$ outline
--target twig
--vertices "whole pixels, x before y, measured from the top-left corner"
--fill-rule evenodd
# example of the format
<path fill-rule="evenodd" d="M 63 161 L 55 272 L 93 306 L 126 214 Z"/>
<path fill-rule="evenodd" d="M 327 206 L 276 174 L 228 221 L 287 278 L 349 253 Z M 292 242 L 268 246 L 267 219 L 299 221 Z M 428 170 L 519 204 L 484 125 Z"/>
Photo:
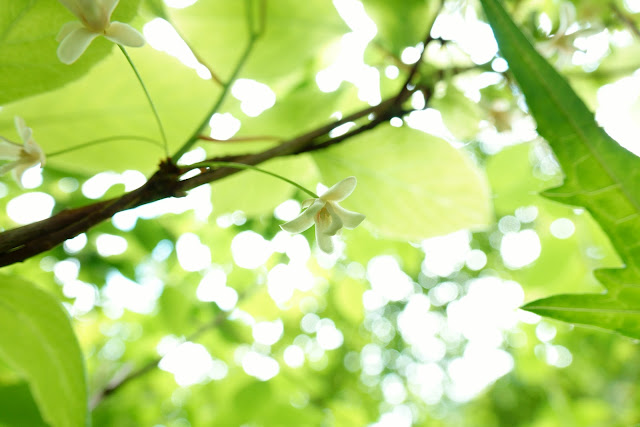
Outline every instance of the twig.
<path fill-rule="evenodd" d="M 610 5 L 611 8 L 618 18 L 626 24 L 629 29 L 633 32 L 636 37 L 640 38 L 640 30 L 633 20 L 629 17 L 622 11 L 618 7 L 613 1 Z"/>
<path fill-rule="evenodd" d="M 114 375 L 112 380 L 108 383 L 106 387 L 101 390 L 91 398 L 90 407 L 93 410 L 106 398 L 119 390 L 128 383 L 135 379 L 143 376 L 150 372 L 157 367 L 162 359 L 162 357 L 157 357 L 131 373 L 129 365 L 125 365 L 121 370 Z M 204 333 L 221 325 L 229 317 L 229 312 L 220 312 L 212 321 L 199 327 L 198 330 L 186 338 L 186 341 L 195 341 Z"/>
<path fill-rule="evenodd" d="M 249 57 L 257 41 L 264 30 L 262 26 L 258 31 L 254 31 L 253 20 L 251 13 L 252 0 L 247 0 L 247 21 L 249 32 L 249 40 L 235 67 L 228 81 L 222 85 L 222 92 L 212 107 L 203 119 L 198 127 L 177 152 L 171 156 L 171 160 L 175 163 L 197 142 L 203 131 L 208 125 L 211 117 L 219 110 L 225 100 L 228 93 L 231 87 L 237 78 Z M 259 11 L 264 14 L 264 8 Z M 261 15 L 261 20 L 264 19 Z"/>
<path fill-rule="evenodd" d="M 0 267 L 23 261 L 29 258 L 46 251 L 110 218 L 116 213 L 169 197 L 180 197 L 185 195 L 187 191 L 204 184 L 213 182 L 238 172 L 237 169 L 226 167 L 206 171 L 188 179 L 183 180 L 179 179 L 184 171 L 175 166 L 172 158 L 162 162 L 157 172 L 141 187 L 117 198 L 74 209 L 63 211 L 47 219 L 0 233 Z M 375 106 L 366 108 L 261 152 L 215 158 L 208 161 L 226 161 L 251 165 L 257 165 L 273 158 L 297 154 L 322 149 L 373 128 L 395 116 L 400 116 L 408 112 L 400 107 L 417 88 L 411 86 L 411 80 L 415 77 L 423 55 L 413 67 L 406 80 L 405 84 L 397 95 Z M 328 134 L 340 125 L 361 119 L 373 115 L 371 121 L 344 135 L 331 139 Z M 428 34 L 425 40 L 425 48 L 431 39 Z M 193 138 L 198 139 L 202 129 L 199 129 Z M 245 51 L 245 57 L 250 50 L 250 46 Z M 221 104 L 222 96 L 215 105 Z"/>
<path fill-rule="evenodd" d="M 282 141 L 280 137 L 264 135 L 266 136 L 258 136 L 236 137 L 230 138 L 225 140 L 217 139 L 205 135 L 201 135 L 198 137 L 200 140 L 218 143 L 227 143 L 244 142 L 267 141 Z"/>

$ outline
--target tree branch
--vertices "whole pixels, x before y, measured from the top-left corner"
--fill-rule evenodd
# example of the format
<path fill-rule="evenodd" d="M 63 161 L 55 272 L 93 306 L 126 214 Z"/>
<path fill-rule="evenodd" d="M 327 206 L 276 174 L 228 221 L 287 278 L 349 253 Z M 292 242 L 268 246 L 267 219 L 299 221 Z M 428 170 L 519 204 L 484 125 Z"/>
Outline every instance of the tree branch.
<path fill-rule="evenodd" d="M 135 379 L 143 376 L 150 372 L 157 367 L 162 359 L 162 357 L 156 357 L 137 370 L 133 371 L 130 370 L 130 365 L 126 365 L 114 375 L 113 379 L 102 389 L 90 399 L 90 408 L 93 410 L 106 398 L 119 390 L 131 381 Z M 201 335 L 209 330 L 214 329 L 221 325 L 229 317 L 229 312 L 221 312 L 210 322 L 203 325 L 195 332 L 186 338 L 186 341 L 196 341 Z"/>
<path fill-rule="evenodd" d="M 211 183 L 238 172 L 240 170 L 227 167 L 211 169 L 185 180 L 180 180 L 181 175 L 193 168 L 175 166 L 171 158 L 162 161 L 157 172 L 141 187 L 117 198 L 73 209 L 63 211 L 47 219 L 0 233 L 0 267 L 24 261 L 50 249 L 108 219 L 117 213 L 169 197 L 183 197 L 187 191 L 207 183 Z M 211 159 L 213 161 L 230 161 L 252 165 L 257 165 L 273 158 L 298 154 L 322 149 L 374 128 L 395 116 L 401 116 L 410 111 L 402 110 L 402 104 L 417 90 L 411 83 L 417 72 L 431 37 L 428 32 L 423 43 L 425 47 L 419 59 L 412 67 L 403 86 L 397 95 L 384 101 L 376 106 L 368 107 L 277 145 L 262 152 Z M 369 122 L 339 137 L 330 138 L 329 133 L 336 128 L 346 123 L 356 121 L 365 117 L 372 117 Z M 421 88 L 426 95 L 432 93 Z"/>

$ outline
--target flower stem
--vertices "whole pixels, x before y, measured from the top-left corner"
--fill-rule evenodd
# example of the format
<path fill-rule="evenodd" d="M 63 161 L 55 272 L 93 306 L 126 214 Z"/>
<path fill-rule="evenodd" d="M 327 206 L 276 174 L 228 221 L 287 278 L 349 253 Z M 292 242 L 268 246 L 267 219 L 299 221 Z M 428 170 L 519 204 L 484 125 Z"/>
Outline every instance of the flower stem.
<path fill-rule="evenodd" d="M 117 140 L 135 140 L 147 142 L 154 144 L 154 145 L 162 147 L 163 145 L 152 139 L 140 136 L 126 135 L 121 135 L 119 136 L 114 136 L 97 139 L 93 140 L 70 147 L 51 153 L 47 153 L 45 157 L 49 158 L 57 156 L 88 147 L 94 145 Z"/>
<path fill-rule="evenodd" d="M 254 47 L 255 43 L 264 29 L 263 26 L 257 32 L 254 27 L 252 13 L 252 0 L 246 1 L 247 9 L 247 22 L 249 33 L 249 38 L 248 43 L 240 57 L 228 81 L 222 84 L 222 91 L 217 100 L 198 127 L 189 138 L 177 152 L 171 156 L 171 160 L 175 163 L 199 140 L 202 133 L 208 124 L 211 118 L 221 107 L 231 87 L 237 78 L 241 70 L 248 59 Z M 260 10 L 262 16 L 265 10 Z"/>
<path fill-rule="evenodd" d="M 279 179 L 292 185 L 308 194 L 314 198 L 319 198 L 319 196 L 313 192 L 309 190 L 303 186 L 287 178 L 280 175 L 255 166 L 242 163 L 218 161 L 206 161 L 190 165 L 189 164 L 189 168 L 208 167 L 227 167 L 239 169 L 252 170 L 266 174 Z"/>
<path fill-rule="evenodd" d="M 123 46 L 118 44 L 118 46 L 124 55 L 130 65 L 136 76 L 144 92 L 155 117 L 161 136 L 163 141 L 165 153 L 168 158 L 169 155 L 168 143 L 165 132 L 160 118 L 157 110 L 151 98 L 150 94 L 145 85 L 138 71 L 130 57 L 127 52 Z"/>

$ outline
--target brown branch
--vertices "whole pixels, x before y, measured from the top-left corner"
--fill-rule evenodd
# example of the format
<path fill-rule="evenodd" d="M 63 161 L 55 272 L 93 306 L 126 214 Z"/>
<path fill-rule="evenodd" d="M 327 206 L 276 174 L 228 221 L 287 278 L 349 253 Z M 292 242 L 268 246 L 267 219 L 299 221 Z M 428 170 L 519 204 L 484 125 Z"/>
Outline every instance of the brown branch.
<path fill-rule="evenodd" d="M 48 250 L 110 218 L 116 213 L 169 197 L 180 197 L 185 195 L 187 191 L 204 184 L 213 182 L 238 172 L 240 170 L 226 167 L 208 170 L 189 179 L 181 180 L 180 176 L 186 172 L 186 168 L 178 168 L 166 159 L 161 163 L 157 172 L 141 187 L 120 197 L 69 210 L 65 210 L 47 219 L 0 233 L 0 267 L 23 261 Z M 416 89 L 411 83 L 416 74 L 422 60 L 427 44 L 432 40 L 428 33 L 424 42 L 425 48 L 417 62 L 413 65 L 404 85 L 397 95 L 375 106 L 366 108 L 261 152 L 215 159 L 256 165 L 276 157 L 292 155 L 325 148 L 373 128 L 395 116 L 400 116 L 406 113 L 401 106 Z M 329 138 L 329 132 L 346 123 L 356 121 L 370 115 L 374 116 L 369 122 L 337 138 Z"/>
<path fill-rule="evenodd" d="M 622 11 L 619 8 L 613 1 L 610 5 L 611 8 L 617 17 L 633 32 L 636 37 L 640 38 L 640 30 L 634 21 Z"/>
<path fill-rule="evenodd" d="M 235 137 L 224 140 L 214 138 L 204 135 L 200 135 L 198 138 L 201 140 L 210 142 L 219 143 L 226 143 L 245 142 L 268 141 L 282 141 L 282 139 L 278 137 L 274 136 L 265 135 L 257 136 Z"/>
<path fill-rule="evenodd" d="M 127 364 L 115 374 L 110 382 L 102 389 L 91 398 L 90 407 L 93 410 L 106 398 L 118 391 L 124 386 L 133 380 L 147 374 L 157 367 L 162 359 L 162 357 L 156 357 L 137 370 L 131 372 L 131 366 Z M 219 326 L 227 319 L 230 312 L 221 312 L 210 322 L 203 325 L 195 332 L 186 338 L 186 341 L 195 341 L 204 333 Z"/>

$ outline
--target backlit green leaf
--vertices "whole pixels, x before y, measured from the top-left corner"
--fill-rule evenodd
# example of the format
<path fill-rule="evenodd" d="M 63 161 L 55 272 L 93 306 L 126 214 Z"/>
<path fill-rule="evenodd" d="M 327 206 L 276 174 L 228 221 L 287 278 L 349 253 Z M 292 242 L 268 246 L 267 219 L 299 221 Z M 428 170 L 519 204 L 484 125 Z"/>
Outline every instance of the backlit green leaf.
<path fill-rule="evenodd" d="M 0 7 L 0 89 L 0 105 L 59 87 L 84 75 L 92 67 L 106 56 L 115 45 L 101 36 L 94 41 L 78 61 L 71 65 L 62 64 L 56 54 L 58 43 L 55 38 L 63 24 L 78 19 L 56 0 L 0 0 Z M 112 15 L 113 21 L 128 22 L 136 15 L 139 0 L 127 0 L 120 3 Z"/>
<path fill-rule="evenodd" d="M 155 168 L 164 154 L 158 129 L 145 95 L 123 55 L 118 50 L 83 78 L 63 88 L 15 103 L 0 111 L 0 134 L 14 140 L 13 115 L 20 115 L 32 129 L 35 140 L 42 146 L 46 153 L 51 153 L 93 140 L 120 135 L 132 135 L 156 140 L 156 144 L 126 138 L 95 145 L 48 159 L 48 164 L 74 171 L 92 173 L 107 170 L 122 171 L 128 169 L 136 169 L 149 172 Z M 215 100 L 216 91 L 213 84 L 198 77 L 194 70 L 187 68 L 174 58 L 146 46 L 140 49 L 130 49 L 129 52 L 154 100 L 166 131 L 170 149 L 177 149 L 198 125 L 209 107 Z M 179 91 L 175 83 L 179 81 Z"/>
<path fill-rule="evenodd" d="M 56 298 L 24 280 L 2 274 L 0 278 L 0 323 L 2 330 L 0 337 L 0 357 L 28 381 L 33 395 L 43 417 L 50 425 L 58 427 L 73 427 L 85 425 L 87 414 L 87 393 L 83 358 L 67 314 Z"/>
<path fill-rule="evenodd" d="M 379 229 L 384 235 L 396 238 L 417 239 L 446 234 L 464 228 L 479 229 L 488 224 L 492 216 L 486 180 L 475 165 L 461 152 L 443 140 L 408 127 L 396 128 L 385 126 L 357 136 L 344 143 L 313 155 L 325 184 L 330 186 L 350 175 L 357 176 L 358 185 L 355 191 L 344 203 L 345 207 L 365 214 L 368 221 Z"/>
<path fill-rule="evenodd" d="M 265 1 L 266 8 L 264 18 L 265 30 L 243 70 L 243 76 L 267 83 L 282 79 L 299 69 L 300 65 L 313 60 L 324 47 L 349 31 L 329 1 L 321 0 L 309 0 L 302 2 L 294 0 Z M 171 20 L 192 47 L 223 80 L 227 78 L 247 42 L 249 36 L 246 18 L 249 6 L 254 15 L 259 15 L 261 1 L 238 1 L 207 0 L 198 2 L 187 8 L 170 10 Z"/>

